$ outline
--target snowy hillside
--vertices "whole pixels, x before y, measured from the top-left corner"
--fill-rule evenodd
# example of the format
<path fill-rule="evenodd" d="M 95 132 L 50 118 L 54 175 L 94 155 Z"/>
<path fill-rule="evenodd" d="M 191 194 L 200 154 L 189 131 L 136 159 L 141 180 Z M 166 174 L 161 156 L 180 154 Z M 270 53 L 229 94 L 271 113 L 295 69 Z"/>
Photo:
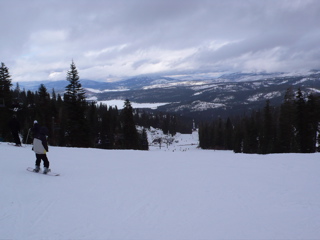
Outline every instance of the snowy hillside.
<path fill-rule="evenodd" d="M 174 136 L 166 134 L 165 134 L 161 131 L 163 130 L 155 129 L 151 127 L 150 130 L 147 130 L 148 140 L 150 146 L 149 149 L 155 151 L 155 150 L 168 151 L 185 151 L 194 150 L 198 148 L 199 144 L 199 138 L 198 133 L 199 132 L 195 131 L 191 134 L 184 134 L 178 133 Z"/>
<path fill-rule="evenodd" d="M 255 155 L 235 154 L 229 151 L 211 151 L 198 149 L 196 133 L 192 135 L 176 135 L 172 145 L 160 149 L 158 145 L 151 146 L 149 151 L 114 150 L 50 147 L 48 155 L 52 170 L 62 175 L 58 177 L 47 176 L 26 171 L 27 167 L 34 165 L 35 158 L 30 146 L 18 148 L 4 142 L 0 143 L 0 187 L 1 191 L 0 206 L 0 239 L 162 239 L 319 239 L 320 235 L 320 154 L 289 154 Z M 161 132 L 155 131 L 149 138 L 154 140 Z"/>

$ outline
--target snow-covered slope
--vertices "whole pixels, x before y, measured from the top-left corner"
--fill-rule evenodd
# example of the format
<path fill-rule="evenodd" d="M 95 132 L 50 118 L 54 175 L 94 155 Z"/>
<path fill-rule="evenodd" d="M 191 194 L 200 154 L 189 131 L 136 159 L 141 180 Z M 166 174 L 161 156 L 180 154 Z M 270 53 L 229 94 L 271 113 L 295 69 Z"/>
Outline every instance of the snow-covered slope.
<path fill-rule="evenodd" d="M 235 154 L 229 151 L 213 151 L 196 149 L 196 139 L 191 135 L 177 135 L 173 144 L 168 147 L 150 146 L 150 151 L 110 150 L 50 147 L 48 155 L 53 170 L 60 173 L 59 178 L 27 172 L 26 167 L 34 165 L 35 158 L 30 146 L 19 148 L 0 142 L 0 188 L 1 192 L 0 205 L 0 239 L 162 239 L 318 239 L 320 235 L 320 154 L 291 154 L 253 155 Z"/>
<path fill-rule="evenodd" d="M 190 134 L 184 134 L 178 133 L 173 136 L 170 134 L 164 134 L 162 130 L 156 129 L 151 127 L 150 130 L 147 130 L 148 141 L 150 146 L 149 145 L 150 150 L 154 151 L 158 150 L 165 151 L 188 151 L 197 149 L 199 145 L 199 138 L 197 130 L 192 132 L 194 133 Z"/>

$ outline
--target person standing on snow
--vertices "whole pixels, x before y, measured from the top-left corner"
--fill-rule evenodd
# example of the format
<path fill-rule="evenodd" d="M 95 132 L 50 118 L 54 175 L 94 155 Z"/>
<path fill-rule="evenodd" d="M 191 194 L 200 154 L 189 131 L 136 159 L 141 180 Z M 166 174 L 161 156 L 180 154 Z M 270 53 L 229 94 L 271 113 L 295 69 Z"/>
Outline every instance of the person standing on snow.
<path fill-rule="evenodd" d="M 20 129 L 20 125 L 15 115 L 14 114 L 8 123 L 8 125 L 11 131 L 13 138 L 14 138 L 15 146 L 21 146 L 21 143 L 19 135 Z"/>
<path fill-rule="evenodd" d="M 43 160 L 44 169 L 43 173 L 46 174 L 50 171 L 49 166 L 50 164 L 46 154 L 47 153 L 49 149 L 48 150 L 47 136 L 46 136 L 48 131 L 46 127 L 40 127 L 38 124 L 38 129 L 35 130 L 37 131 L 33 131 L 34 133 L 33 148 L 32 148 L 36 155 L 35 169 L 34 170 L 35 172 L 39 172 L 40 170 L 41 159 L 42 160 Z"/>

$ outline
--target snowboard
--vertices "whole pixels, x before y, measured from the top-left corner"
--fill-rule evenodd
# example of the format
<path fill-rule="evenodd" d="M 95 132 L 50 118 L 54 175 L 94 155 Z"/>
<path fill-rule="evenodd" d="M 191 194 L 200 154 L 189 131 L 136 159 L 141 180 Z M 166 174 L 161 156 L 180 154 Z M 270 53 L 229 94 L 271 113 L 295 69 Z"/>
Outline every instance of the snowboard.
<path fill-rule="evenodd" d="M 14 143 L 9 143 L 7 144 L 12 146 L 19 147 L 27 147 L 21 144 L 20 146 L 18 146 Z"/>
<path fill-rule="evenodd" d="M 39 173 L 44 175 L 53 176 L 60 176 L 60 174 L 52 172 L 51 171 L 45 174 L 44 174 L 42 169 L 38 172 L 36 172 L 32 171 L 35 169 L 31 167 L 28 167 L 27 170 L 28 171 L 35 173 Z"/>

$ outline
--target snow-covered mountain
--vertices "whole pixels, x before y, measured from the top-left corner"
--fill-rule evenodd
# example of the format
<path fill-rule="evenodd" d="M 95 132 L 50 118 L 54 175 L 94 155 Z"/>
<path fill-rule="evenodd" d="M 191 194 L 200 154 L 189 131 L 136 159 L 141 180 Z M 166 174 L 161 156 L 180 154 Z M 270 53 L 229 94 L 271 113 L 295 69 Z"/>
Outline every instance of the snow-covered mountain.
<path fill-rule="evenodd" d="M 132 102 L 141 103 L 161 103 L 158 109 L 162 111 L 166 111 L 189 115 L 195 115 L 201 117 L 218 115 L 223 116 L 234 114 L 242 113 L 254 108 L 260 108 L 264 105 L 266 100 L 270 100 L 271 104 L 276 105 L 281 103 L 285 93 L 288 88 L 293 87 L 295 91 L 299 88 L 307 94 L 311 92 L 320 93 L 320 71 L 311 71 L 306 73 L 232 73 L 215 75 L 211 74 L 180 75 L 160 76 L 148 76 L 136 77 L 115 82 L 102 82 L 86 80 L 81 80 L 82 85 L 86 90 L 88 99 L 98 101 L 123 100 L 128 99 Z M 43 82 L 49 91 L 53 87 L 57 93 L 63 92 L 67 82 L 65 80 L 54 82 Z M 36 90 L 39 86 L 39 82 L 33 85 L 25 83 L 21 84 L 21 88 Z"/>

